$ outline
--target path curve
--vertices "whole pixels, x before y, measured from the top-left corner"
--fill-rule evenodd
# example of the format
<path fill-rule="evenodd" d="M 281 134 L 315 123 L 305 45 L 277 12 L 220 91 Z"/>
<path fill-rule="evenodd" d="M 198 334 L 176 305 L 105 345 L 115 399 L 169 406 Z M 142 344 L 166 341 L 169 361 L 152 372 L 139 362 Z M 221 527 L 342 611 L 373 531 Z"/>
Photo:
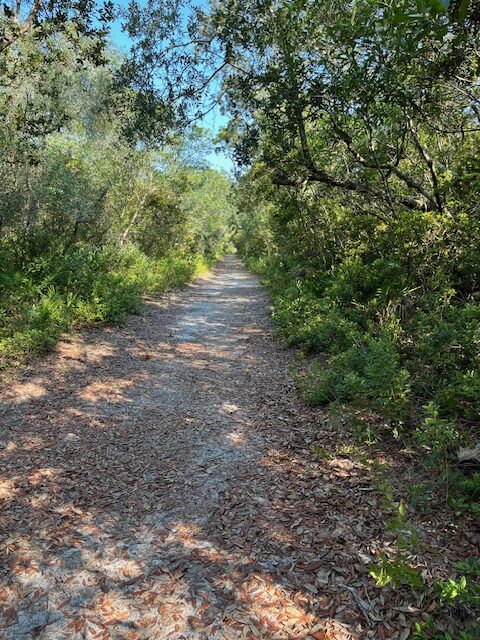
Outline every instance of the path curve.
<path fill-rule="evenodd" d="M 364 599 L 366 567 L 384 524 L 370 513 L 377 503 L 370 492 L 370 477 L 361 465 L 343 458 L 320 461 L 310 454 L 313 444 L 332 445 L 335 437 L 320 411 L 303 407 L 288 374 L 288 355 L 273 338 L 267 299 L 256 278 L 246 273 L 239 259 L 229 256 L 211 275 L 167 299 L 149 299 L 141 316 L 131 316 L 123 326 L 89 330 L 61 342 L 54 353 L 26 368 L 2 390 L 0 483 L 2 563 L 0 598 L 0 637 L 9 640 L 116 639 L 120 640 L 273 638 L 341 639 L 371 637 L 401 637 L 402 623 L 391 622 L 388 634 L 378 636 L 374 626 L 383 618 Z"/>

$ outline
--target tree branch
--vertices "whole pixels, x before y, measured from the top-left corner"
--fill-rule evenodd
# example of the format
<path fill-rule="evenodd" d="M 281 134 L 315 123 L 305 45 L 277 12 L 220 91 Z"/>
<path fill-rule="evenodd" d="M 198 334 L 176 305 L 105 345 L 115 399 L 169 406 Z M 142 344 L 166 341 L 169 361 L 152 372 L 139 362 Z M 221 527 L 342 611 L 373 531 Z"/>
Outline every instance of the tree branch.
<path fill-rule="evenodd" d="M 0 45 L 0 53 L 2 53 L 9 47 L 18 39 L 27 32 L 31 29 L 32 25 L 38 14 L 43 0 L 34 0 L 30 11 L 28 16 L 25 21 L 21 25 L 17 24 L 18 27 L 15 33 L 10 36 L 10 38 L 5 39 Z M 17 21 L 19 16 L 17 14 Z M 19 5 L 17 2 L 17 8 Z"/>
<path fill-rule="evenodd" d="M 359 153 L 353 145 L 352 139 L 348 133 L 341 129 L 332 116 L 332 125 L 339 138 L 344 142 L 352 155 L 357 162 L 366 168 L 377 170 L 386 170 L 394 174 L 410 188 L 416 191 L 424 197 L 434 208 L 438 207 L 437 198 L 433 195 L 419 182 L 409 175 L 404 172 L 395 164 L 385 163 L 379 164 L 375 162 L 370 162 Z"/>
<path fill-rule="evenodd" d="M 408 123 L 415 145 L 420 153 L 430 172 L 431 177 L 434 190 L 434 194 L 439 211 L 443 211 L 444 204 L 440 194 L 438 178 L 435 169 L 433 161 L 427 150 L 423 146 L 420 140 L 411 118 L 408 118 Z"/>
<path fill-rule="evenodd" d="M 338 188 L 343 190 L 356 192 L 385 201 L 387 195 L 383 192 L 355 181 L 349 180 L 342 180 L 320 169 L 316 169 L 307 175 L 298 177 L 290 178 L 278 174 L 274 176 L 273 183 L 279 186 L 300 187 L 305 183 L 314 182 L 322 183 L 328 186 Z M 429 211 L 433 209 L 432 204 L 406 197 L 395 197 L 395 202 L 411 210 L 419 210 Z"/>

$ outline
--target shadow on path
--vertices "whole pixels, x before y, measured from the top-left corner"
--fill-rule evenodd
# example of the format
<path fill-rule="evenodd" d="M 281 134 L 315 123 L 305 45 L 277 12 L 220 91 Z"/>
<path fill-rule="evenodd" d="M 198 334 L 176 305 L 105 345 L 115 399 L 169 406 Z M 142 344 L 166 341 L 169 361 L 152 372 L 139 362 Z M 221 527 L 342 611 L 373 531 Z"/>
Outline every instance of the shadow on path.
<path fill-rule="evenodd" d="M 61 343 L 55 353 L 26 369 L 2 391 L 0 469 L 2 584 L 0 591 L 0 631 L 5 640 L 121 639 L 324 638 L 400 637 L 402 625 L 393 621 L 377 630 L 386 615 L 370 602 L 365 583 L 366 566 L 384 527 L 366 470 L 347 459 L 314 460 L 309 452 L 314 438 L 332 439 L 321 413 L 302 406 L 287 372 L 287 356 L 272 338 L 266 298 L 257 280 L 245 272 L 239 260 L 230 256 L 211 275 L 166 301 L 151 299 L 140 317 L 130 317 L 124 326 L 88 331 Z"/>

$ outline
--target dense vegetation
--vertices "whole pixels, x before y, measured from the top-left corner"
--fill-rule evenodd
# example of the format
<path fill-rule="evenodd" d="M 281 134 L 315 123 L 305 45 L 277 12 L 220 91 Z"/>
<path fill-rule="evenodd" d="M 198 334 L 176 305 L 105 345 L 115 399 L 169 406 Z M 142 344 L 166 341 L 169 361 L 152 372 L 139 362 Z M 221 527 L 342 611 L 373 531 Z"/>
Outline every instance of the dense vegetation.
<path fill-rule="evenodd" d="M 238 137 L 238 154 L 253 153 L 253 164 L 239 184 L 240 219 L 237 244 L 249 263 L 263 275 L 274 296 L 275 319 L 289 342 L 324 357 L 305 379 L 306 394 L 313 403 L 343 403 L 370 407 L 388 417 L 395 433 L 404 432 L 431 450 L 450 451 L 476 433 L 480 414 L 480 258 L 479 177 L 478 8 L 472 3 L 451 4 L 417 0 L 398 4 L 388 12 L 382 2 L 358 2 L 321 13 L 315 3 L 290 4 L 274 11 L 275 18 L 248 41 L 249 56 L 262 62 L 251 70 L 235 99 L 245 108 L 229 135 Z M 241 28 L 236 36 L 229 35 L 231 46 L 245 48 Z M 473 510 L 478 511 L 478 488 L 470 496 Z"/>
<path fill-rule="evenodd" d="M 367 442 L 393 438 L 423 451 L 456 514 L 480 514 L 480 474 L 454 470 L 457 449 L 477 445 L 480 408 L 480 133 L 479 53 L 480 5 L 473 0 L 327 0 L 254 0 L 217 2 L 189 8 L 182 1 L 131 3 L 121 16 L 132 47 L 124 57 L 109 48 L 106 37 L 114 6 L 63 1 L 2 8 L 0 23 L 2 89 L 0 243 L 0 363 L 46 347 L 70 324 L 118 319 L 139 305 L 141 295 L 187 281 L 203 260 L 212 261 L 226 245 L 233 223 L 237 248 L 250 267 L 260 273 L 273 298 L 275 321 L 287 342 L 312 356 L 302 381 L 308 401 L 338 407 L 356 417 L 357 430 Z M 221 102 L 231 118 L 221 137 L 235 155 L 239 169 L 235 217 L 227 179 L 201 161 L 209 140 L 192 124 Z M 469 602 L 478 601 L 478 565 L 471 567 L 473 591 L 458 581 L 449 591 Z M 384 565 L 375 574 L 385 585 L 410 574 L 403 558 L 398 566 Z"/>
<path fill-rule="evenodd" d="M 417 478 L 429 478 L 416 487 L 445 510 L 445 498 L 451 509 L 446 518 L 477 518 L 480 514 L 480 486 L 478 432 L 480 421 L 480 170 L 479 15 L 477 3 L 421 0 L 388 3 L 368 0 L 351 3 L 269 3 L 269 12 L 255 3 L 245 3 L 227 23 L 227 9 L 216 12 L 226 46 L 242 62 L 224 82 L 234 117 L 224 137 L 235 145 L 238 160 L 248 167 L 237 188 L 239 213 L 236 243 L 247 264 L 261 275 L 273 298 L 275 322 L 288 345 L 295 345 L 310 356 L 300 367 L 299 379 L 307 400 L 343 414 L 343 422 L 362 447 L 379 445 L 391 450 L 407 446 L 417 452 Z M 385 559 L 371 571 L 378 585 L 422 587 L 410 561 L 418 543 L 411 538 L 402 550 L 402 536 L 411 525 L 403 511 L 391 523 L 400 536 L 398 557 Z M 478 575 L 452 568 L 453 602 L 479 603 Z M 435 623 L 417 628 L 418 637 L 452 637 L 435 631 Z M 472 454 L 471 467 L 458 463 L 457 453 L 462 446 Z M 401 507 L 412 497 L 413 486 L 406 486 Z M 457 637 L 478 637 L 472 628 Z"/>
<path fill-rule="evenodd" d="M 139 93 L 120 80 L 121 61 L 114 51 L 103 50 L 100 59 L 98 34 L 68 36 L 75 25 L 60 22 L 62 30 L 53 31 L 52 25 L 42 33 L 42 23 L 27 31 L 4 51 L 2 61 L 3 87 L 0 99 L 2 107 L 0 177 L 0 369 L 50 346 L 68 326 L 117 320 L 139 307 L 142 295 L 184 283 L 221 253 L 227 238 L 232 206 L 229 200 L 230 180 L 207 165 L 204 159 L 211 145 L 206 133 L 192 125 L 181 133 L 163 122 L 157 141 L 147 137 L 135 121 L 140 117 L 135 102 Z M 85 56 L 97 36 L 94 59 L 79 60 L 79 56 Z M 11 17 L 5 12 L 4 23 Z"/>

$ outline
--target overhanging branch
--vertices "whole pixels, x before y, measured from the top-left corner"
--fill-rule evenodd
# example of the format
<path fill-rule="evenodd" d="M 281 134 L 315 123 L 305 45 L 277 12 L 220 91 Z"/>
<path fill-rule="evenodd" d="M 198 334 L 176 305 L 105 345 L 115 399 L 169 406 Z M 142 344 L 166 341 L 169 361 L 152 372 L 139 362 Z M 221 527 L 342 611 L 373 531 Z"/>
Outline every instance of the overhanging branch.
<path fill-rule="evenodd" d="M 417 180 L 400 169 L 397 164 L 385 163 L 378 164 L 378 163 L 369 161 L 360 154 L 354 147 L 352 139 L 348 133 L 341 129 L 336 121 L 332 117 L 333 123 L 333 128 L 337 135 L 345 144 L 355 160 L 357 162 L 366 168 L 379 171 L 383 170 L 392 173 L 411 189 L 422 195 L 429 204 L 429 209 L 436 209 L 440 206 L 436 195 L 431 193 Z"/>
<path fill-rule="evenodd" d="M 279 186 L 300 187 L 306 183 L 321 183 L 326 185 L 332 187 L 347 191 L 352 191 L 384 201 L 386 200 L 386 194 L 381 191 L 353 180 L 343 180 L 319 169 L 306 175 L 292 178 L 278 174 L 274 176 L 273 183 Z M 429 211 L 435 208 L 429 202 L 419 201 L 413 198 L 399 196 L 395 196 L 394 202 L 411 210 L 420 210 Z"/>

